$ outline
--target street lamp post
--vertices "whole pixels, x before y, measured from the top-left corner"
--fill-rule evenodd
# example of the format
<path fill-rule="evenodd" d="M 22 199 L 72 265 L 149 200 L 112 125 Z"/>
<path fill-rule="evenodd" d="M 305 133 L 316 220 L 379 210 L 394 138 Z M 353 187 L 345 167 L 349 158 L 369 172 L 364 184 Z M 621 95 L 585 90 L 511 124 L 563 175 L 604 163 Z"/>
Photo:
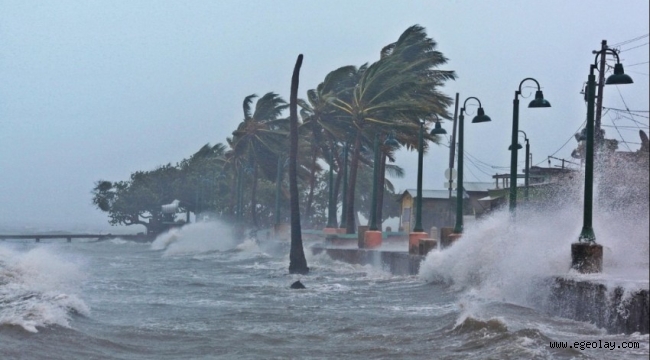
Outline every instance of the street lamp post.
<path fill-rule="evenodd" d="M 529 181 L 530 159 L 530 147 L 529 140 L 525 132 L 521 130 L 517 132 L 523 133 L 525 138 L 526 146 L 525 153 L 526 151 L 525 170 L 525 188 L 524 195 L 525 201 L 529 201 Z M 515 150 L 520 150 L 522 147 L 518 142 Z M 512 145 L 508 146 L 508 150 L 512 151 Z"/>
<path fill-rule="evenodd" d="M 535 94 L 535 99 L 530 102 L 528 106 L 530 108 L 540 108 L 551 107 L 550 103 L 546 100 L 545 100 L 538 81 L 533 78 L 526 78 L 520 82 L 518 90 L 515 92 L 515 96 L 513 102 L 513 115 L 511 151 L 510 181 L 509 200 L 509 209 L 513 217 L 516 211 L 517 191 L 517 152 L 516 147 L 518 143 L 517 139 L 518 137 L 519 107 L 519 101 L 518 97 L 521 93 L 523 83 L 530 79 L 535 82 L 537 86 L 537 90 Z"/>
<path fill-rule="evenodd" d="M 580 272 L 585 273 L 602 272 L 602 246 L 596 243 L 596 237 L 592 226 L 593 205 L 594 151 L 594 126 L 595 78 L 594 71 L 597 67 L 598 57 L 604 56 L 608 53 L 614 55 L 617 61 L 614 68 L 614 74 L 608 77 L 605 84 L 610 85 L 614 85 L 631 84 L 633 81 L 630 76 L 626 75 L 617 53 L 613 49 L 606 48 L 596 52 L 594 63 L 590 65 L 590 71 L 587 84 L 587 113 L 586 136 L 585 171 L 583 227 L 579 236 L 578 243 L 573 243 L 571 247 L 572 253 L 572 267 Z"/>
<path fill-rule="evenodd" d="M 369 226 L 368 230 L 364 233 L 364 248 L 375 248 L 381 245 L 382 241 L 382 233 L 378 226 L 377 215 L 377 203 L 378 191 L 383 191 L 383 189 L 379 189 L 379 172 L 380 162 L 379 139 L 379 133 L 376 133 L 374 140 L 374 153 L 373 176 L 373 181 L 371 205 L 370 213 Z M 395 147 L 400 145 L 391 133 L 384 142 L 385 145 Z"/>
<path fill-rule="evenodd" d="M 464 102 L 463 106 L 460 111 L 458 126 L 458 162 L 457 179 L 456 220 L 454 229 L 454 233 L 458 235 L 462 234 L 463 230 L 463 183 L 464 143 L 464 114 L 466 105 L 468 100 L 474 99 L 478 102 L 479 106 L 476 116 L 473 118 L 472 123 L 488 122 L 492 120 L 486 115 L 479 99 L 475 97 L 468 97 Z"/>
<path fill-rule="evenodd" d="M 424 129 L 424 123 L 422 120 L 420 123 L 418 142 L 418 162 L 417 185 L 415 223 L 412 231 L 409 235 L 409 253 L 416 254 L 419 252 L 419 240 L 428 237 L 428 233 L 425 232 L 422 223 L 422 187 L 423 165 Z M 441 127 L 439 118 L 437 119 L 435 127 L 430 134 L 433 135 L 439 135 L 446 134 L 446 131 Z"/>

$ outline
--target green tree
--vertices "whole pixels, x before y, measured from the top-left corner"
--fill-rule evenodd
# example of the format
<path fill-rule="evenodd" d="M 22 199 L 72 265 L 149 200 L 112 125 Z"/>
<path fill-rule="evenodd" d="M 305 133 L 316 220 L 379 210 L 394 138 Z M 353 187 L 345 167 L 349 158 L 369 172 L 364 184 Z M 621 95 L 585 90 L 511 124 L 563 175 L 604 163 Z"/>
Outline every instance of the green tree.
<path fill-rule="evenodd" d="M 380 59 L 366 68 L 360 68 L 359 81 L 355 86 L 350 97 L 337 97 L 331 103 L 346 114 L 347 120 L 354 125 L 354 139 L 351 163 L 346 215 L 348 233 L 354 233 L 354 194 L 362 144 L 369 148 L 375 133 L 384 134 L 392 131 L 397 134 L 397 141 L 411 141 L 416 138 L 419 127 L 419 121 L 432 121 L 433 113 L 449 119 L 446 109 L 451 103 L 452 99 L 438 91 L 445 81 L 456 78 L 454 72 L 434 69 L 448 61 L 440 52 L 435 50 L 436 44 L 432 39 L 427 37 L 423 27 L 416 25 L 407 29 L 395 43 L 390 44 L 382 49 Z"/>
<path fill-rule="evenodd" d="M 250 208 L 252 224 L 256 229 L 259 225 L 257 211 L 258 202 L 256 198 L 258 181 L 261 173 L 265 178 L 271 181 L 275 178 L 277 159 L 279 153 L 286 148 L 286 141 L 288 125 L 288 120 L 279 116 L 287 107 L 286 102 L 277 94 L 269 92 L 257 100 L 254 111 L 251 113 L 251 106 L 253 101 L 257 96 L 253 94 L 246 97 L 243 103 L 244 119 L 233 133 L 232 138 L 227 140 L 231 148 L 227 157 L 233 172 L 239 174 L 245 174 L 251 180 L 251 197 Z"/>

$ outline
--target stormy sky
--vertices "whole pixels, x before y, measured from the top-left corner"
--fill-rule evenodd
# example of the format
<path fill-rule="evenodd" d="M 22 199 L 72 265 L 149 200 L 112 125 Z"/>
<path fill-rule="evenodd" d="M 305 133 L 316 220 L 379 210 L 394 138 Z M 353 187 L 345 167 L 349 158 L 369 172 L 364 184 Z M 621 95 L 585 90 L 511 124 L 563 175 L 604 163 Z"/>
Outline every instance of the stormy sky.
<path fill-rule="evenodd" d="M 448 82 L 442 91 L 452 97 L 460 93 L 461 102 L 472 95 L 479 98 L 492 123 L 465 125 L 466 181 L 492 181 L 491 175 L 508 172 L 513 98 L 521 80 L 530 76 L 538 80 L 552 107 L 548 109 L 525 108 L 534 93 L 533 82 L 526 82 L 521 99 L 520 126 L 529 136 L 534 165 L 548 166 L 547 156 L 568 159 L 576 145 L 573 134 L 584 126 L 586 107 L 581 91 L 602 39 L 621 50 L 620 58 L 635 84 L 605 87 L 604 106 L 613 110 L 607 110 L 602 121 L 608 137 L 624 141 L 618 149 L 635 151 L 639 146 L 638 129 L 648 132 L 648 60 L 649 6 L 647 0 L 605 1 L 478 1 L 468 0 L 406 1 L 153 1 L 0 1 L 0 228 L 109 229 L 106 215 L 92 206 L 90 192 L 96 180 L 126 180 L 133 171 L 146 170 L 187 158 L 205 144 L 223 143 L 243 117 L 241 106 L 244 96 L 275 91 L 288 100 L 291 74 L 297 54 L 305 54 L 301 73 L 300 96 L 323 80 L 326 73 L 339 67 L 377 61 L 381 47 L 395 41 L 408 26 L 422 24 L 449 61 L 442 69 L 455 70 L 459 79 Z M 445 144 L 432 147 L 425 157 L 424 189 L 442 189 L 449 153 Z M 396 162 L 408 171 L 404 179 L 391 179 L 400 190 L 416 186 L 417 153 L 401 150 Z M 470 101 L 468 119 L 477 109 Z"/>

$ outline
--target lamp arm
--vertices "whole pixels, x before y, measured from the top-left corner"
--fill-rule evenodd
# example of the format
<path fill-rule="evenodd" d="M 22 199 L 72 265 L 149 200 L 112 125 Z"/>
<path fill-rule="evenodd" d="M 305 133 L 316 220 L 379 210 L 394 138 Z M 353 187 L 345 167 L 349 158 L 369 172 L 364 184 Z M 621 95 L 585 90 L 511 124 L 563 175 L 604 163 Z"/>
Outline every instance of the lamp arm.
<path fill-rule="evenodd" d="M 523 130 L 518 130 L 518 132 L 520 132 L 524 134 L 526 142 L 528 140 L 527 135 Z"/>
<path fill-rule="evenodd" d="M 539 82 L 535 79 L 531 77 L 529 77 L 522 80 L 519 85 L 518 92 L 516 93 L 521 94 L 522 88 L 523 83 L 527 81 L 527 80 L 531 80 L 535 82 L 537 85 L 537 89 L 538 91 L 542 89 L 541 88 Z"/>
<path fill-rule="evenodd" d="M 596 52 L 594 63 L 594 66 L 598 67 L 598 57 L 603 54 L 605 54 L 605 56 L 608 52 L 615 56 L 617 63 L 620 63 L 620 59 L 618 53 L 612 49 L 607 48 Z"/>
<path fill-rule="evenodd" d="M 468 97 L 464 102 L 462 109 L 462 111 L 464 111 L 466 107 L 467 101 L 471 99 L 475 99 L 478 103 L 480 108 L 481 107 L 482 107 L 481 103 L 479 99 L 475 97 Z"/>

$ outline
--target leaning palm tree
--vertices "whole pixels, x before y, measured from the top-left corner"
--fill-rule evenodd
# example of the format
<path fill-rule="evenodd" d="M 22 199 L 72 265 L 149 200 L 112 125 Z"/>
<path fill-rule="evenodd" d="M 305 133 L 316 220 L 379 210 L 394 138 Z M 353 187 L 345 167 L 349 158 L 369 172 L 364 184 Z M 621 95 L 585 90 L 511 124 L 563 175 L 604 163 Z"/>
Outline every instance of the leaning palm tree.
<path fill-rule="evenodd" d="M 354 74 L 356 70 L 353 66 L 344 66 L 329 73 L 324 80 L 314 89 L 307 90 L 307 100 L 298 99 L 298 104 L 301 108 L 300 112 L 303 122 L 299 128 L 300 133 L 305 142 L 310 145 L 310 165 L 309 190 L 305 207 L 305 216 L 309 220 L 312 213 L 312 209 L 315 181 L 317 174 L 323 169 L 317 164 L 317 159 L 327 159 L 331 157 L 336 160 L 339 170 L 342 166 L 342 160 L 339 155 L 343 144 L 337 139 L 344 138 L 345 132 L 342 128 L 342 123 L 337 123 L 340 116 L 340 111 L 330 104 L 331 100 L 348 92 L 354 84 Z M 338 171 L 336 184 L 340 184 L 342 174 Z M 329 164 L 331 170 L 334 164 Z M 338 194 L 338 190 L 333 193 Z"/>
<path fill-rule="evenodd" d="M 419 121 L 432 121 L 433 113 L 445 118 L 449 118 L 446 108 L 451 104 L 452 99 L 438 91 L 445 81 L 455 78 L 454 71 L 434 70 L 448 60 L 439 52 L 435 50 L 436 44 L 432 39 L 427 37 L 423 27 L 416 25 L 407 29 L 398 40 L 382 49 L 381 59 L 366 68 L 360 68 L 359 80 L 349 96 L 334 98 L 331 103 L 341 111 L 353 127 L 353 149 L 349 178 L 349 187 L 347 191 L 346 233 L 354 233 L 354 196 L 356 179 L 362 145 L 368 147 L 374 136 L 393 131 L 399 134 L 406 134 L 402 138 L 415 138 L 419 129 Z"/>
<path fill-rule="evenodd" d="M 287 108 L 286 102 L 277 94 L 269 92 L 257 100 L 254 111 L 250 111 L 252 103 L 257 96 L 253 94 L 246 97 L 243 103 L 244 119 L 233 133 L 232 137 L 227 140 L 231 148 L 228 155 L 231 165 L 240 178 L 239 184 L 244 181 L 243 176 L 248 177 L 252 183 L 251 190 L 251 217 L 254 228 L 258 226 L 258 222 L 256 210 L 256 196 L 257 184 L 260 173 L 269 180 L 273 180 L 276 171 L 277 157 L 280 152 L 286 145 L 288 122 L 287 118 L 280 118 L 281 113 Z"/>

